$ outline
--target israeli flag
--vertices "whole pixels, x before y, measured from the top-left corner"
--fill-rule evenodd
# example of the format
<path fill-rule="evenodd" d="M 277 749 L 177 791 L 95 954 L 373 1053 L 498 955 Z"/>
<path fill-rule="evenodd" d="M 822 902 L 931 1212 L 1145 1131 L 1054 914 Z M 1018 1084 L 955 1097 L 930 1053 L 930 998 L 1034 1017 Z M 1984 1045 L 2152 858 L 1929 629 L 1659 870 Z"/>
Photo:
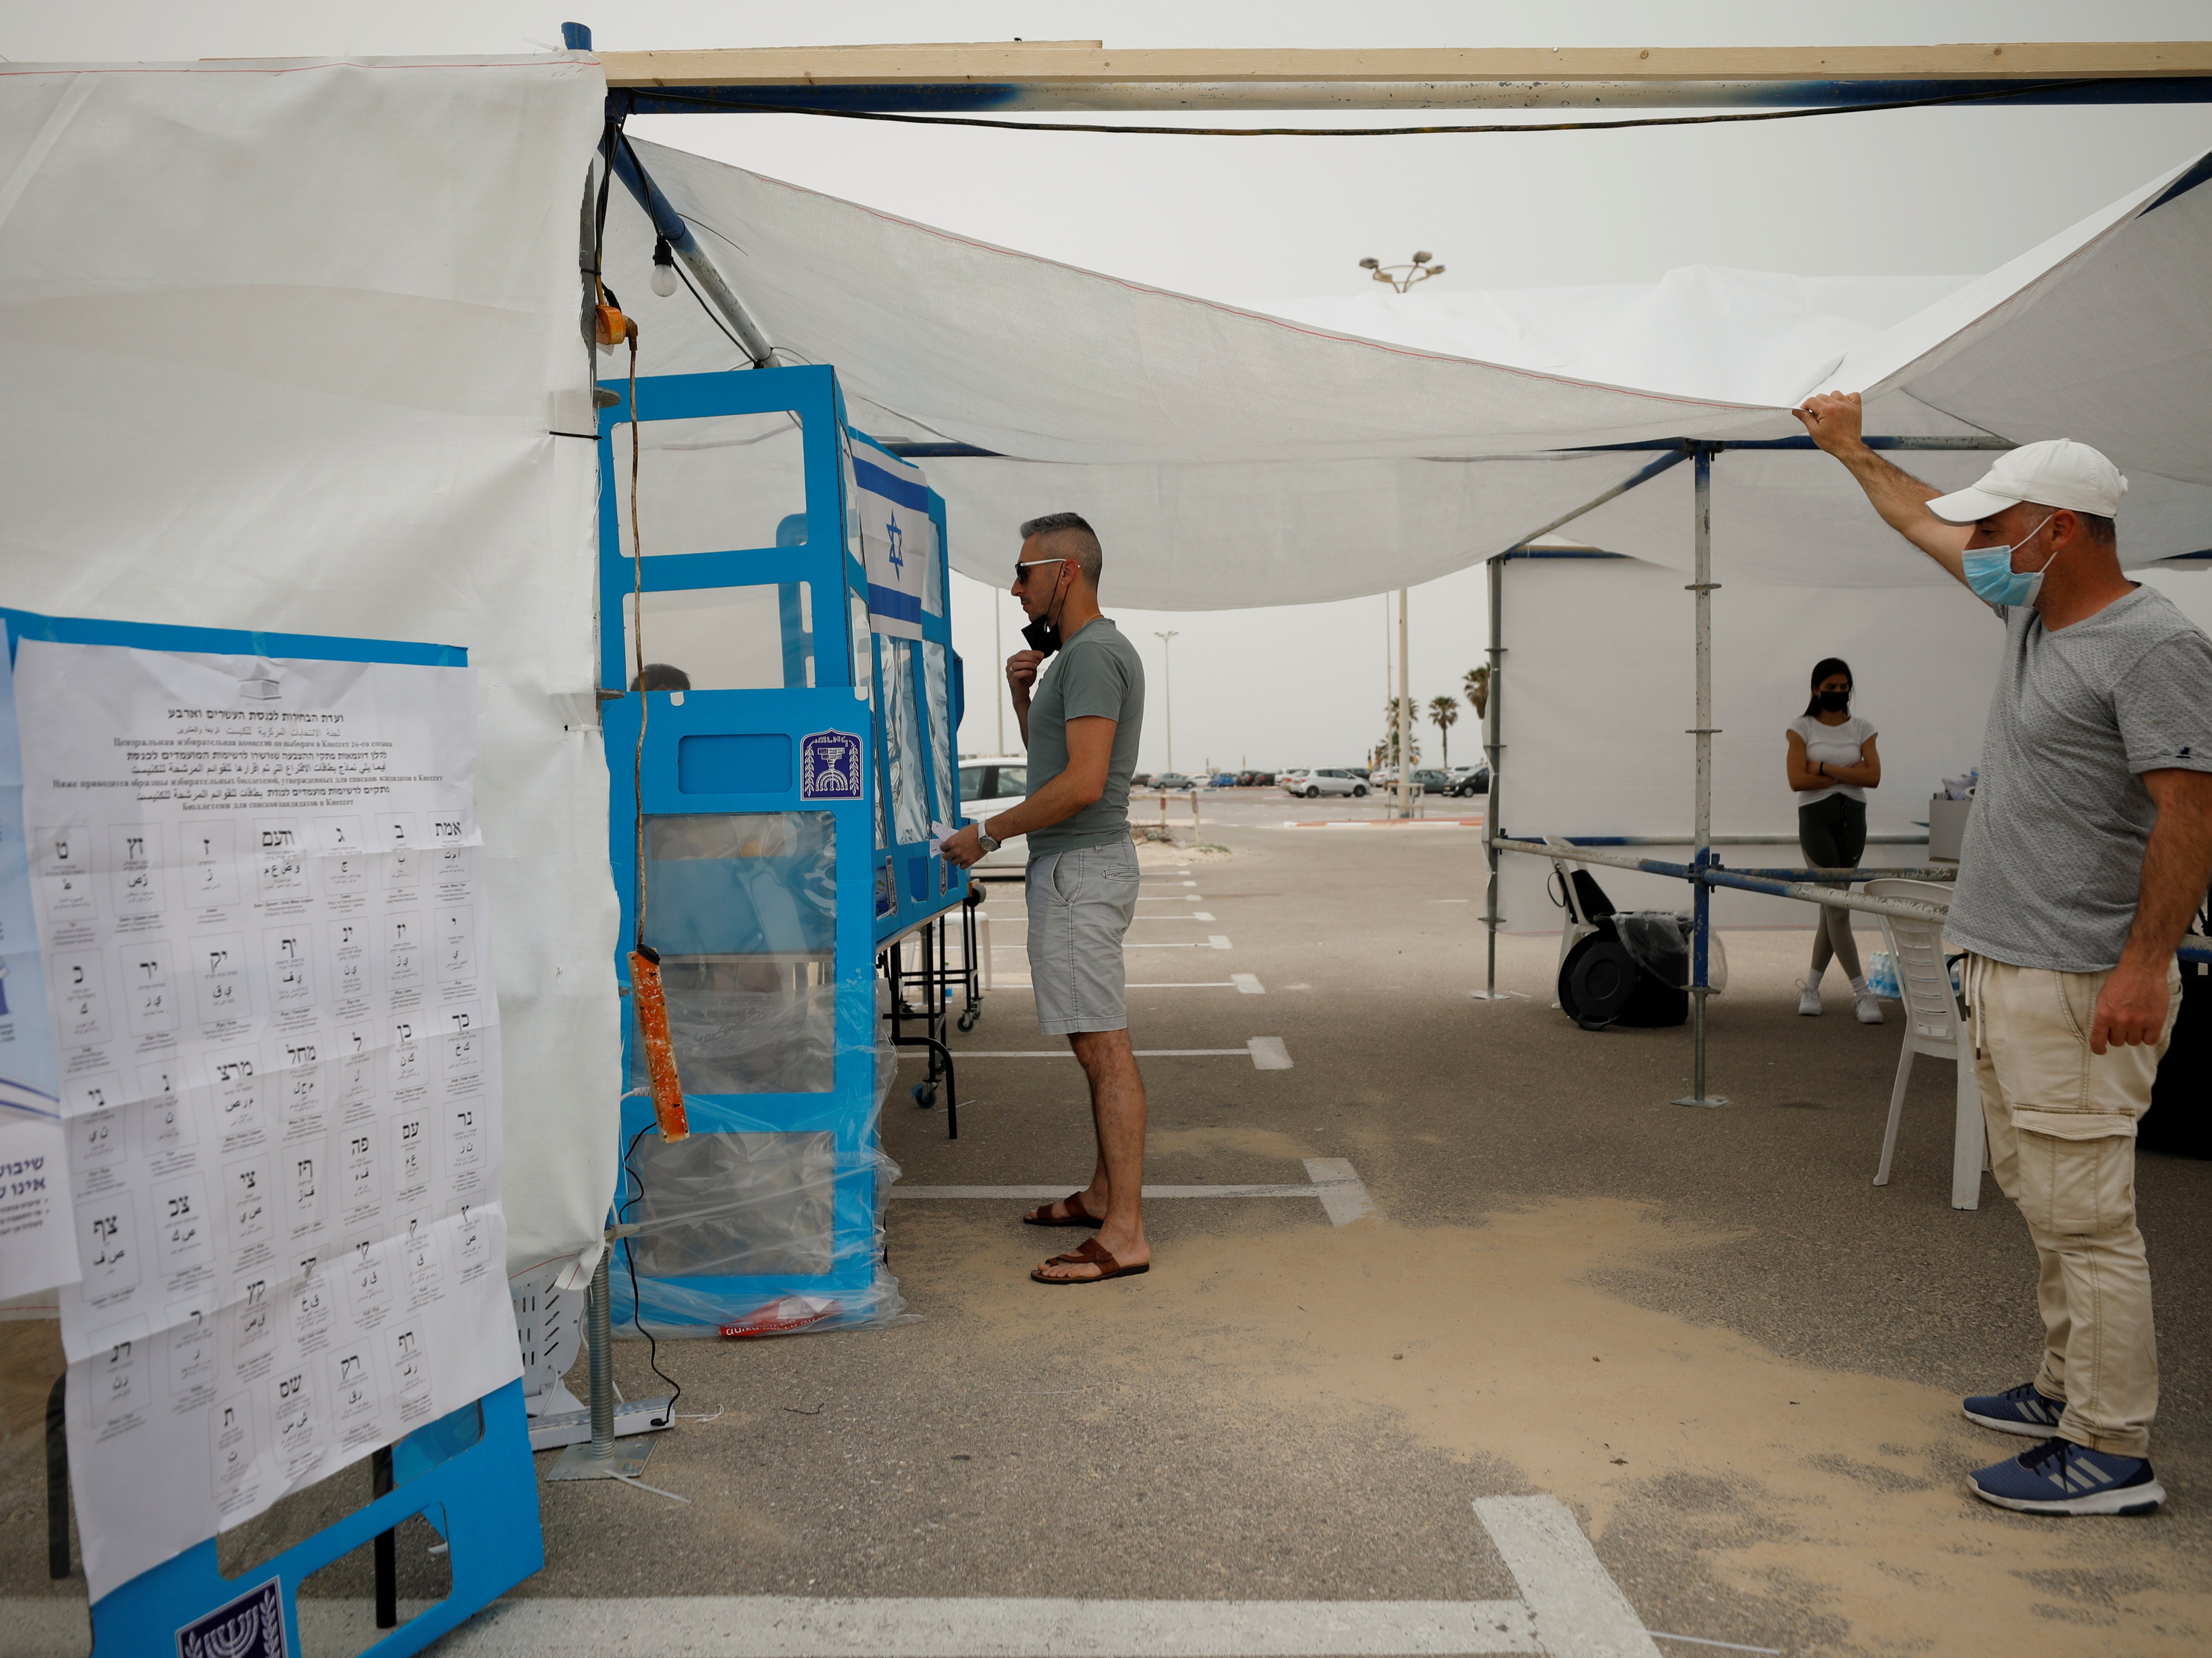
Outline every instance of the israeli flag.
<path fill-rule="evenodd" d="M 856 446 L 851 458 L 854 497 L 856 501 L 872 630 L 884 635 L 920 640 L 926 599 L 934 597 L 933 568 L 938 555 L 936 527 L 928 513 L 928 491 L 921 470 L 885 451 Z"/>

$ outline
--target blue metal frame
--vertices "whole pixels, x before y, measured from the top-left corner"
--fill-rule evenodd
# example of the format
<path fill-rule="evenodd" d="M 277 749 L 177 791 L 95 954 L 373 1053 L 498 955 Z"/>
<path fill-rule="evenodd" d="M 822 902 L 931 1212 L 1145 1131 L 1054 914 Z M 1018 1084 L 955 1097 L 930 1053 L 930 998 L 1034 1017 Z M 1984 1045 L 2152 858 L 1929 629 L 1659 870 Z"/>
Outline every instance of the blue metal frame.
<path fill-rule="evenodd" d="M 393 1446 L 395 1488 L 236 1579 L 223 1576 L 214 1538 L 198 1544 L 91 1604 L 94 1653 L 125 1655 L 174 1654 L 179 1628 L 274 1581 L 282 1596 L 288 1653 L 301 1652 L 296 1605 L 297 1588 L 307 1576 L 419 1514 L 448 1542 L 449 1594 L 363 1650 L 361 1658 L 405 1658 L 455 1627 L 544 1567 L 544 1555 L 522 1385 L 518 1380 L 405 1437 Z"/>
<path fill-rule="evenodd" d="M 516 1381 L 402 1438 L 392 1447 L 396 1488 L 239 1578 L 225 1578 L 219 1567 L 217 1541 L 211 1537 L 111 1591 L 89 1606 L 96 1652 L 121 1654 L 173 1653 L 178 1629 L 273 1581 L 283 1602 L 289 1652 L 301 1651 L 295 1596 L 303 1579 L 419 1513 L 447 1540 L 452 1582 L 447 1595 L 364 1650 L 362 1658 L 406 1658 L 542 1569 L 545 1559 L 521 1383 Z M 441 645 L 55 616 L 0 609 L 10 665 L 21 639 L 155 650 L 440 666 L 466 666 L 465 649 Z"/>
<path fill-rule="evenodd" d="M 848 429 L 834 371 L 824 365 L 639 379 L 636 414 L 643 421 L 792 411 L 802 422 L 806 535 L 804 545 L 646 556 L 639 570 L 621 543 L 617 492 L 628 489 L 629 455 L 614 434 L 630 419 L 629 381 L 604 382 L 622 401 L 599 411 L 603 728 L 611 774 L 610 855 L 623 915 L 615 972 L 626 998 L 639 884 L 636 817 L 826 811 L 836 831 L 834 950 L 836 1054 L 831 1089 L 823 1093 L 685 1094 L 693 1133 L 829 1133 L 837 1157 L 832 1271 L 817 1275 L 686 1276 L 670 1284 L 706 1297 L 732 1317 L 785 1295 L 854 1296 L 873 1284 L 877 1190 L 872 1122 L 878 1093 L 875 960 L 879 938 L 961 902 L 965 877 L 936 891 L 941 864 L 923 844 L 877 847 L 874 813 L 888 795 L 883 756 L 880 637 L 867 641 L 878 688 L 854 688 L 852 598 L 866 598 L 866 569 L 850 537 L 841 433 L 857 447 L 873 441 Z M 787 684 L 781 689 L 631 693 L 622 618 L 629 594 L 770 585 L 784 589 Z M 805 735 L 828 731 L 859 736 L 868 785 L 859 800 L 803 799 L 798 767 L 761 793 L 708 794 L 684 789 L 678 754 L 685 738 L 739 735 L 787 736 L 795 756 Z M 659 1326 L 703 1323 L 687 1297 L 655 1299 L 653 1278 L 636 1272 L 625 1240 L 611 1276 L 617 1325 L 633 1320 L 641 1295 L 648 1321 Z M 792 614 L 799 582 L 812 583 L 814 686 L 791 687 Z M 958 800 L 945 803 L 936 801 L 926 693 L 917 652 L 915 689 L 933 817 L 954 821 Z M 920 858 L 927 872 L 926 894 L 901 878 L 890 912 L 876 914 L 879 878 Z M 654 1121 L 648 1100 L 623 1102 L 620 1153 Z M 933 494 L 929 508 L 939 531 L 939 592 L 950 585 L 943 501 Z M 951 651 L 950 616 L 922 617 L 922 635 Z M 625 1019 L 624 1077 L 637 1070 L 635 1022 Z M 638 1182 L 626 1171 L 617 1191 L 618 1209 L 635 1198 Z"/>

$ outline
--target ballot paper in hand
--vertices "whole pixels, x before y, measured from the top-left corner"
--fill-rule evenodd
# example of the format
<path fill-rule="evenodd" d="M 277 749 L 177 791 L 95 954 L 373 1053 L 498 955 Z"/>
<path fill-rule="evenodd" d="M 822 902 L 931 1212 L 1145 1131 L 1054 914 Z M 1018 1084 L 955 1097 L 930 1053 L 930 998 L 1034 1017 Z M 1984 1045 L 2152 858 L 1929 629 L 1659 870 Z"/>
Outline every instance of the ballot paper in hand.
<path fill-rule="evenodd" d="M 940 822 L 933 822 L 931 828 L 931 837 L 930 850 L 933 856 L 942 856 L 945 842 L 964 825 L 949 826 Z"/>

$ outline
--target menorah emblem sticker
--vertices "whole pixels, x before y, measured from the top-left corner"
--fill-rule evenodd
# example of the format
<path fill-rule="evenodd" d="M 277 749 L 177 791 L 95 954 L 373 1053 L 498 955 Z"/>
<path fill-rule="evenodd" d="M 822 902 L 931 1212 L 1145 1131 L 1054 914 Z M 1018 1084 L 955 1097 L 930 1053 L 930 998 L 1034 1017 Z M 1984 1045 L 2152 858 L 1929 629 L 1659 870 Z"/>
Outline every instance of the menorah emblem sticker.
<path fill-rule="evenodd" d="M 863 797 L 862 743 L 857 734 L 827 730 L 801 738 L 800 796 L 803 800 L 860 800 Z"/>
<path fill-rule="evenodd" d="M 219 1608 L 180 1628 L 177 1633 L 178 1658 L 290 1658 L 285 1636 L 279 1580 L 273 1576 Z"/>

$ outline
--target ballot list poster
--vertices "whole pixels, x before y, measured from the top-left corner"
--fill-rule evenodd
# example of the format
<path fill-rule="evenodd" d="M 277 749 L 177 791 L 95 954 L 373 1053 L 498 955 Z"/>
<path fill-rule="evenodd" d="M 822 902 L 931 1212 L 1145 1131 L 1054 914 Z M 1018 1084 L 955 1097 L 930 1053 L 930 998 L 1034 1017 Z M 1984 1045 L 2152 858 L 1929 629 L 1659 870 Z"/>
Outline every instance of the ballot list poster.
<path fill-rule="evenodd" d="M 503 1278 L 499 1055 L 483 857 L 473 805 L 475 695 L 467 668 L 188 653 L 21 639 L 15 663 L 28 872 L 50 1012 L 79 1280 L 61 1295 L 71 1469 L 94 1596 L 517 1376 L 520 1368 Z"/>
<path fill-rule="evenodd" d="M 10 675 L 0 671 L 0 1301 L 31 1297 L 42 1307 L 52 1304 L 46 1292 L 76 1278 L 78 1272 L 64 1173 L 64 1137 L 28 872 L 21 808 L 22 784 Z"/>

